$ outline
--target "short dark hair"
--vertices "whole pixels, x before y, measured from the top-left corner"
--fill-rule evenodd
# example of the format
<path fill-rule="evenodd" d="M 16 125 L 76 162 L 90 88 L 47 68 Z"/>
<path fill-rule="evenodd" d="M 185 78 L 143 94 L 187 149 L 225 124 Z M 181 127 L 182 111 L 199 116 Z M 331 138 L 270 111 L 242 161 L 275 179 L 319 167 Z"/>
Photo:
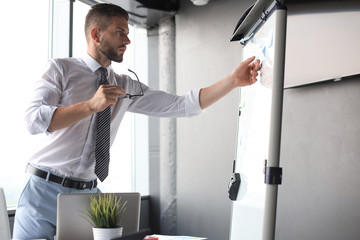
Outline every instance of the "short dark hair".
<path fill-rule="evenodd" d="M 127 21 L 129 20 L 129 16 L 126 10 L 115 4 L 102 3 L 100 4 L 96 4 L 92 6 L 87 15 L 85 21 L 85 31 L 86 37 L 88 37 L 90 29 L 93 25 L 96 25 L 102 30 L 106 29 L 111 23 L 112 21 L 111 22 L 112 17 L 122 17 L 126 19 Z"/>

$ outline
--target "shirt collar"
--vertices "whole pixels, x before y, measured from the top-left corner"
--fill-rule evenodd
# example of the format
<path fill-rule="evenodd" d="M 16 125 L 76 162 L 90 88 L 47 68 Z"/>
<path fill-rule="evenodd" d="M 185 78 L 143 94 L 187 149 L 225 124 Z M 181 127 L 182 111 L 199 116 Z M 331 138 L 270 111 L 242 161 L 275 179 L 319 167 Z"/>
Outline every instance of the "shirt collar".
<path fill-rule="evenodd" d="M 100 68 L 101 66 L 102 68 L 101 64 L 100 64 L 93 58 L 88 54 L 86 54 L 83 58 L 84 61 L 91 70 L 93 72 L 94 72 Z M 111 63 L 110 65 L 105 68 L 108 70 L 108 73 L 111 68 Z"/>

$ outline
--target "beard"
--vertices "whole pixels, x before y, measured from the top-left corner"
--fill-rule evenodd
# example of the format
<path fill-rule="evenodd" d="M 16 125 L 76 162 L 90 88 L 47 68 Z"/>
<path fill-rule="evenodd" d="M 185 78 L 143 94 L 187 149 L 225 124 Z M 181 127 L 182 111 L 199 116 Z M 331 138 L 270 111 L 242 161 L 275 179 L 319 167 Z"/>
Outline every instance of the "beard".
<path fill-rule="evenodd" d="M 110 60 L 113 61 L 120 63 L 123 61 L 123 53 L 119 54 L 117 51 L 118 48 L 112 46 L 105 40 L 101 42 L 99 47 L 99 51 Z M 122 45 L 121 47 L 123 47 Z"/>

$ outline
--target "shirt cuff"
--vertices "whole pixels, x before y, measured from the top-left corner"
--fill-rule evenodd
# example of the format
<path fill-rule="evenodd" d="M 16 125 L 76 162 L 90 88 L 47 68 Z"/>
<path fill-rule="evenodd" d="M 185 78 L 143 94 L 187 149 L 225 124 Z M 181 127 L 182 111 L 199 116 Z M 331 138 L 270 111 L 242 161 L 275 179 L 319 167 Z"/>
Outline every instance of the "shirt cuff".
<path fill-rule="evenodd" d="M 195 117 L 202 113 L 203 111 L 200 106 L 200 100 L 199 102 L 200 93 L 201 88 L 192 90 L 186 94 L 185 108 L 187 117 L 192 118 L 190 117 Z"/>
<path fill-rule="evenodd" d="M 37 124 L 39 128 L 40 132 L 44 132 L 48 135 L 52 133 L 48 130 L 48 129 L 54 113 L 57 108 L 58 107 L 52 106 L 41 106 L 39 109 L 37 121 L 38 121 Z"/>

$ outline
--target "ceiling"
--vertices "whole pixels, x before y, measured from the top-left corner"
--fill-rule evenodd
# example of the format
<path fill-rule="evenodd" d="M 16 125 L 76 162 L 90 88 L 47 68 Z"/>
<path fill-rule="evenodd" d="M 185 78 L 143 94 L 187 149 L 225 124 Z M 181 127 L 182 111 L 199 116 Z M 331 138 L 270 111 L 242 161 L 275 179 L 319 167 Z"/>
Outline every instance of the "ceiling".
<path fill-rule="evenodd" d="M 157 27 L 160 20 L 164 18 L 170 17 L 175 15 L 180 8 L 180 0 L 80 0 L 82 1 L 94 4 L 98 2 L 105 2 L 112 3 L 118 5 L 122 7 L 129 12 L 130 18 L 130 23 L 140 25 L 148 29 L 152 29 Z M 283 1 L 285 5 L 296 4 L 317 3 L 324 7 L 329 3 L 338 2 L 343 2 L 339 0 L 278 0 Z M 253 0 L 254 2 L 259 1 L 273 1 L 271 0 Z M 345 0 L 348 1 L 359 1 L 357 0 Z"/>
<path fill-rule="evenodd" d="M 157 27 L 158 23 L 159 23 L 160 19 L 175 15 L 175 14 L 180 8 L 179 0 L 104 0 L 107 2 L 112 3 L 118 5 L 122 7 L 129 12 L 130 18 L 130 22 L 133 23 L 138 24 L 147 28 L 147 29 L 151 29 Z"/>

